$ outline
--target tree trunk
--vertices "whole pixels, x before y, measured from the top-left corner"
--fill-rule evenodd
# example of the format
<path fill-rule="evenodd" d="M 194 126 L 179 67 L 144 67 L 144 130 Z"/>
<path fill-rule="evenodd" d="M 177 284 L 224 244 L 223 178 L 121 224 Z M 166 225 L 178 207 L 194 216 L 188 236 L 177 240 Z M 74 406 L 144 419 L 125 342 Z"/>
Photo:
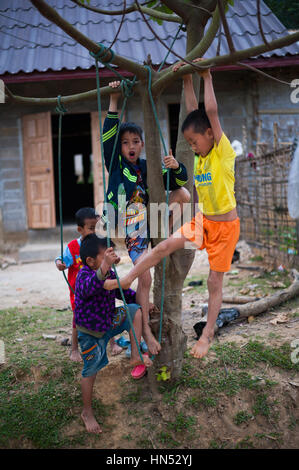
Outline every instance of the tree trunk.
<path fill-rule="evenodd" d="M 154 384 L 155 376 L 161 367 L 166 365 L 171 374 L 171 380 L 177 380 L 181 373 L 183 359 L 186 348 L 187 338 L 182 329 L 181 313 L 182 303 L 182 290 L 184 282 L 194 260 L 195 251 L 182 249 L 172 254 L 166 261 L 166 269 L 164 291 L 164 302 L 161 345 L 162 349 L 154 361 L 154 366 L 150 371 L 150 383 Z M 143 109 L 147 162 L 148 182 L 150 197 L 150 203 L 160 203 L 166 200 L 161 172 L 161 149 L 159 136 L 147 90 L 145 87 L 141 93 L 143 100 Z M 181 134 L 180 129 L 186 114 L 183 92 L 182 94 L 179 121 L 178 137 L 176 151 L 176 158 L 185 164 L 189 177 L 187 187 L 193 200 L 193 186 L 194 156 L 188 145 Z M 155 268 L 154 281 L 154 302 L 158 309 L 155 315 L 151 320 L 151 326 L 154 334 L 158 339 L 161 317 L 160 306 L 161 306 L 163 270 L 163 261 Z M 191 22 L 188 28 L 187 54 L 195 46 L 202 36 L 203 28 L 199 28 L 199 20 Z M 197 74 L 194 80 L 195 91 L 199 94 L 199 78 Z M 153 245 L 157 244 L 161 239 L 159 234 L 158 239 L 152 240 Z"/>
<path fill-rule="evenodd" d="M 172 379 L 178 378 L 181 371 L 183 355 L 186 348 L 186 335 L 183 333 L 181 325 L 181 297 L 184 280 L 191 266 L 194 256 L 192 250 L 181 250 L 169 257 L 166 262 L 163 317 L 162 330 L 162 349 L 158 356 L 154 359 L 154 367 L 149 370 L 150 382 L 153 382 L 153 378 L 161 366 L 167 366 L 170 370 Z M 146 87 L 140 91 L 143 98 L 143 110 L 144 120 L 145 142 L 147 161 L 148 182 L 150 197 L 150 204 L 165 202 L 166 200 L 161 169 L 161 151 L 160 138 Z M 151 325 L 153 332 L 157 339 L 159 336 L 160 320 L 160 311 L 162 291 L 163 261 L 155 268 L 154 281 L 154 302 L 158 309 L 155 316 L 152 318 Z M 158 237 L 152 240 L 152 244 L 155 245 L 161 241 L 163 234 L 159 230 Z M 164 214 L 159 212 L 159 218 L 163 220 Z"/>

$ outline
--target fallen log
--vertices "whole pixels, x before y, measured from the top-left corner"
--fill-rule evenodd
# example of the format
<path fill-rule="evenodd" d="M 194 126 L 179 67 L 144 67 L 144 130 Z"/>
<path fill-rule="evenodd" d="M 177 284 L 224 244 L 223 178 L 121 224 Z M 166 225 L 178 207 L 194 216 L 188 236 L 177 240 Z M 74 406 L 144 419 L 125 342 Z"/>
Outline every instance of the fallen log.
<path fill-rule="evenodd" d="M 293 283 L 287 288 L 280 291 L 270 296 L 260 299 L 244 305 L 240 305 L 236 308 L 240 311 L 240 318 L 246 318 L 250 316 L 255 316 L 260 314 L 272 308 L 280 305 L 287 301 L 299 296 L 299 274 L 297 270 L 293 269 L 292 272 L 294 279 Z"/>
<path fill-rule="evenodd" d="M 222 300 L 223 303 L 232 304 L 246 304 L 250 302 L 253 302 L 261 299 L 260 298 L 260 297 L 241 296 L 240 296 L 224 296 Z"/>

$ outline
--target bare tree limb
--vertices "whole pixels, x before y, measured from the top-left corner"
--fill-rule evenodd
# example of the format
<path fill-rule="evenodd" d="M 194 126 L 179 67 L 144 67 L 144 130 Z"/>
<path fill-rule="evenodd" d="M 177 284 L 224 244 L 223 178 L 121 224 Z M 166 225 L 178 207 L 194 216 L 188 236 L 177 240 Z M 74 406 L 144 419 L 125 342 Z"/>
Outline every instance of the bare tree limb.
<path fill-rule="evenodd" d="M 189 4 L 188 6 L 181 0 L 161 0 L 161 3 L 165 5 L 178 15 L 178 16 L 182 18 L 182 19 L 185 24 L 187 23 L 189 14 L 188 13 L 188 9 L 190 8 Z"/>
<path fill-rule="evenodd" d="M 260 0 L 257 0 L 257 15 L 258 23 L 261 35 L 263 40 L 266 46 L 267 44 L 268 46 L 268 42 L 265 36 L 263 29 L 261 17 L 260 4 Z"/>
<path fill-rule="evenodd" d="M 210 26 L 208 30 L 198 45 L 189 52 L 186 57 L 189 60 L 193 60 L 193 59 L 198 57 L 202 57 L 209 48 L 213 41 L 216 35 L 220 25 L 220 15 L 218 6 L 217 6 L 213 14 L 212 20 Z M 228 1 L 229 0 L 225 0 L 227 4 Z"/>
<path fill-rule="evenodd" d="M 218 0 L 218 6 L 221 19 L 226 37 L 229 49 L 231 53 L 235 52 L 235 48 L 233 42 L 230 32 L 228 24 L 226 19 L 224 6 L 222 0 Z"/>
<path fill-rule="evenodd" d="M 183 20 L 179 16 L 165 13 L 156 10 L 152 8 L 149 8 L 145 6 L 148 2 L 143 3 L 145 4 L 141 4 L 142 11 L 146 14 L 153 17 L 158 19 L 167 21 L 180 23 Z M 83 4 L 78 0 L 70 0 L 74 3 L 80 7 L 84 8 L 93 12 L 105 15 L 114 16 L 120 15 L 124 12 L 121 10 L 107 10 L 101 9 L 87 5 Z M 137 11 L 136 5 L 134 4 L 125 9 L 125 15 L 132 12 Z"/>
<path fill-rule="evenodd" d="M 58 14 L 56 10 L 49 5 L 43 0 L 30 0 L 33 5 L 42 15 L 62 29 L 66 33 L 91 52 L 96 54 L 101 50 L 97 43 L 93 41 L 83 34 L 69 23 L 62 17 Z M 117 65 L 121 68 L 131 72 L 139 78 L 145 78 L 147 75 L 147 71 L 143 66 L 138 64 L 123 57 L 115 54 L 111 59 L 111 63 Z"/>
<path fill-rule="evenodd" d="M 281 38 L 276 39 L 272 41 L 268 45 L 263 44 L 229 54 L 218 56 L 208 59 L 203 60 L 197 68 L 203 67 L 234 64 L 235 63 L 249 58 L 258 56 L 268 51 L 278 49 L 293 44 L 299 40 L 299 32 L 295 32 L 295 33 L 287 35 Z M 195 69 L 194 66 L 187 65 L 180 68 L 177 72 L 173 72 L 169 66 L 164 73 L 164 74 L 157 78 L 153 85 L 153 90 L 156 92 L 162 89 L 173 79 L 182 77 L 184 75 L 190 73 L 194 73 Z M 192 52 L 196 51 L 195 47 Z"/>
<path fill-rule="evenodd" d="M 39 106 L 50 107 L 55 107 L 57 104 L 57 97 L 51 98 L 46 98 L 26 97 L 15 95 L 6 87 L 7 94 L 11 103 L 20 104 L 27 104 Z M 62 104 L 66 105 L 79 103 L 86 100 L 95 100 L 97 96 L 97 89 L 72 95 L 64 96 L 61 99 Z M 101 87 L 101 96 L 107 96 L 114 92 L 118 91 L 107 86 L 105 87 Z"/>

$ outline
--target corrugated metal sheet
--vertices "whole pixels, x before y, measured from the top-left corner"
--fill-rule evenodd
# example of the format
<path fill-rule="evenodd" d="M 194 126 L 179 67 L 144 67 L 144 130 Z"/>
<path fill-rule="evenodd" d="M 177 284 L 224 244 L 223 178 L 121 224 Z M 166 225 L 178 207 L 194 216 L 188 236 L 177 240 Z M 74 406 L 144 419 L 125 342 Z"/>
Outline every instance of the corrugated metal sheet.
<path fill-rule="evenodd" d="M 32 5 L 28 0 L 0 0 L 0 74 L 8 73 L 13 74 L 20 72 L 29 73 L 35 71 L 60 70 L 89 69 L 95 64 L 87 50 L 42 16 Z M 166 48 L 156 40 L 151 32 L 144 23 L 138 11 L 126 15 L 122 28 L 117 41 L 113 48 L 116 53 L 132 60 L 142 63 L 150 52 L 153 64 L 161 64 L 167 52 Z M 69 0 L 47 0 L 50 5 L 57 9 L 58 13 L 82 32 L 95 41 L 110 45 L 119 27 L 121 16 L 104 16 L 84 9 L 77 6 Z M 235 0 L 234 6 L 230 8 L 227 14 L 227 18 L 235 48 L 239 50 L 263 43 L 257 22 L 256 0 Z M 287 30 L 263 2 L 261 2 L 261 11 L 264 31 L 266 38 L 270 41 L 286 34 Z M 160 37 L 169 47 L 178 28 L 178 24 L 164 22 L 161 26 L 151 20 L 152 26 Z M 220 37 L 220 55 L 228 53 L 228 49 L 223 30 L 220 30 L 205 57 L 215 57 Z M 120 0 L 103 0 L 91 2 L 93 6 L 107 10 L 122 9 L 124 3 Z M 299 55 L 299 43 L 281 49 L 265 53 L 263 57 L 291 55 Z M 183 57 L 185 53 L 185 33 L 181 31 L 173 50 Z M 178 60 L 175 55 L 170 54 L 166 61 L 170 64 Z M 133 2 L 127 1 L 127 6 Z"/>

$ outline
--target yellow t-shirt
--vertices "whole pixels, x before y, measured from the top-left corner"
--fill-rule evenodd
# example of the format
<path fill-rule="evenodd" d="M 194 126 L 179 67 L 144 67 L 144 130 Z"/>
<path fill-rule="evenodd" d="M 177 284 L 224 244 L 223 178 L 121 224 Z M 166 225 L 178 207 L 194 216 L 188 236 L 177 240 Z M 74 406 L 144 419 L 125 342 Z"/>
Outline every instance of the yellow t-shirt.
<path fill-rule="evenodd" d="M 236 154 L 224 132 L 217 147 L 216 141 L 214 146 L 206 157 L 199 156 L 194 174 L 195 180 L 195 185 L 198 193 L 200 210 L 206 215 L 218 215 L 227 213 L 237 206 L 234 194 L 234 184 L 235 180 L 234 173 L 234 167 Z"/>

